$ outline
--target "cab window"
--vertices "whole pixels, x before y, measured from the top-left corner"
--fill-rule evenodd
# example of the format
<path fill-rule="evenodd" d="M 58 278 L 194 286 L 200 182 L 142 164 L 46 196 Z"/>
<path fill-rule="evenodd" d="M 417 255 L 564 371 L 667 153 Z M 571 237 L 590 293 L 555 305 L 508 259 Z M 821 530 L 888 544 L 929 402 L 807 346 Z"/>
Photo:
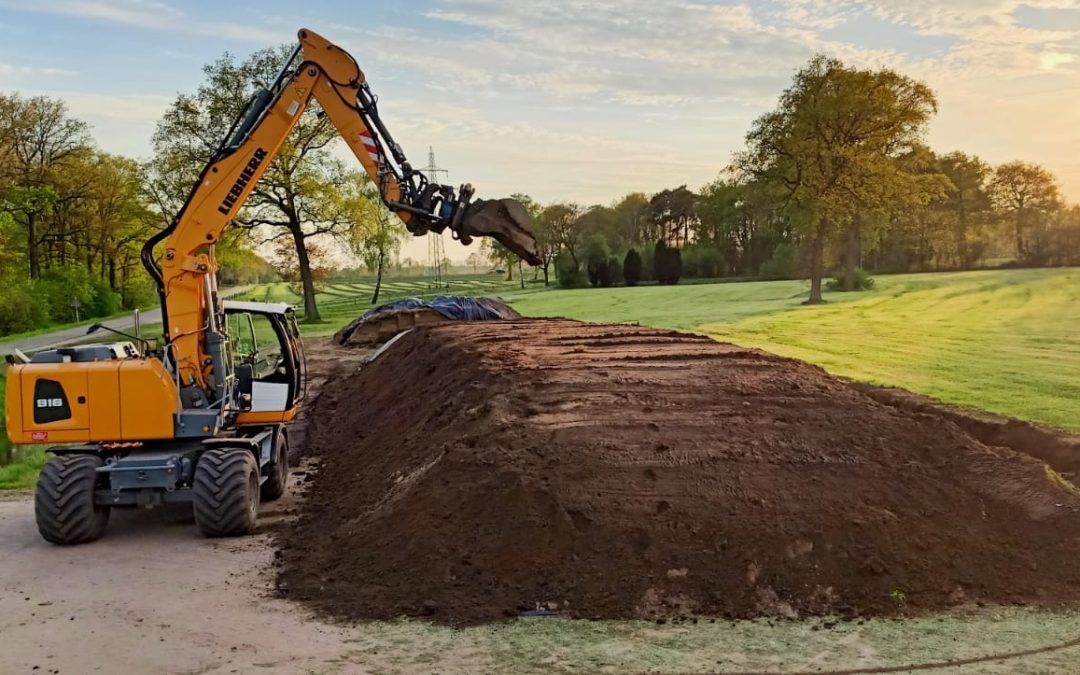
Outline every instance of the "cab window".
<path fill-rule="evenodd" d="M 285 368 L 281 345 L 273 324 L 269 317 L 259 314 L 238 313 L 229 315 L 230 325 L 230 334 L 233 338 L 235 358 L 237 365 L 247 365 L 251 367 L 252 379 L 256 381 L 277 381 L 287 382 Z"/>

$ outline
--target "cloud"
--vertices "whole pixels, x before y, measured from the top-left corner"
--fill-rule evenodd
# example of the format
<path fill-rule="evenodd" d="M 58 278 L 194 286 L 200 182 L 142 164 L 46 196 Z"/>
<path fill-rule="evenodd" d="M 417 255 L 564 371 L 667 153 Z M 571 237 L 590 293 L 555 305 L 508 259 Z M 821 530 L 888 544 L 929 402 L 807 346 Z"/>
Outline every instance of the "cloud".
<path fill-rule="evenodd" d="M 172 98 L 160 95 L 110 95 L 63 90 L 26 88 L 20 92 L 28 96 L 43 95 L 62 100 L 73 117 L 86 121 L 91 127 L 95 138 L 102 149 L 114 153 L 141 159 L 150 155 L 150 141 L 157 122 L 172 102 Z"/>
<path fill-rule="evenodd" d="M 512 173 L 549 188 L 557 182 L 573 197 L 595 199 L 602 183 L 616 197 L 619 179 L 628 181 L 628 189 L 657 189 L 687 176 L 699 165 L 701 184 L 729 160 L 755 116 L 772 107 L 794 72 L 815 52 L 824 52 L 861 67 L 890 67 L 927 82 L 938 92 L 942 111 L 932 127 L 933 139 L 1000 161 L 1020 157 L 1046 162 L 1061 173 L 1067 185 L 1080 190 L 1080 174 L 1069 156 L 1080 153 L 1071 135 L 1041 130 L 1035 119 L 1062 117 L 1068 109 L 1052 92 L 1058 87 L 1077 87 L 1080 35 L 1080 9 L 1077 21 L 1022 22 L 1016 17 L 1021 8 L 1077 8 L 1075 0 L 763 0 L 721 4 L 698 0 L 438 0 L 424 15 L 432 23 L 416 27 L 353 28 L 365 38 L 355 42 L 378 81 L 388 68 L 396 79 L 420 80 L 433 96 L 470 100 L 530 141 L 498 151 L 474 148 L 474 152 L 548 168 L 552 163 L 535 128 L 514 127 L 513 114 L 539 128 L 573 128 L 589 151 L 573 155 L 567 166 L 546 175 L 514 165 Z M 860 27 L 859 17 L 871 17 L 870 27 L 890 28 L 887 50 L 871 31 L 860 44 L 824 37 L 844 23 Z M 665 159 L 690 158 L 672 174 L 650 168 L 653 154 Z M 661 147 L 643 155 L 611 141 L 634 145 L 641 134 Z M 927 52 L 924 37 L 947 36 L 940 50 Z M 402 57 L 399 45 L 423 44 L 425 48 Z M 1017 133 L 1025 122 L 1034 125 L 1029 133 Z M 646 174 L 658 182 L 643 186 Z M 601 158 L 590 165 L 584 154 Z"/>
<path fill-rule="evenodd" d="M 1050 51 L 1044 51 L 1040 56 L 1040 65 L 1045 70 L 1055 70 L 1060 66 L 1072 63 L 1077 60 L 1076 54 Z"/>
<path fill-rule="evenodd" d="M 82 118 L 108 119 L 123 122 L 131 122 L 154 125 L 174 100 L 170 97 L 155 95 L 129 95 L 123 96 L 85 93 L 81 92 L 53 92 L 51 95 L 64 101 L 75 116 Z"/>
<path fill-rule="evenodd" d="M 59 15 L 157 30 L 178 32 L 273 44 L 291 36 L 287 31 L 272 30 L 253 23 L 240 26 L 218 21 L 193 18 L 180 9 L 156 0 L 35 0 L 31 3 L 20 0 L 0 0 L 0 6 L 21 11 Z"/>
<path fill-rule="evenodd" d="M 7 63 L 0 63 L 0 75 L 35 76 L 59 76 L 64 77 L 78 75 L 75 71 L 60 68 L 19 65 Z"/>
<path fill-rule="evenodd" d="M 475 181 L 485 194 L 524 190 L 540 198 L 606 202 L 629 190 L 652 191 L 686 182 L 699 187 L 728 162 L 755 117 L 775 105 L 778 95 L 811 55 L 821 51 L 862 67 L 890 67 L 929 83 L 939 95 L 941 111 L 930 133 L 939 150 L 964 149 L 996 162 L 1017 158 L 1045 162 L 1080 196 L 1080 132 L 1073 132 L 1071 97 L 1080 86 L 1080 7 L 1076 0 L 599 0 L 428 0 L 424 8 L 380 13 L 354 25 L 339 17 L 310 21 L 357 56 L 380 96 L 386 122 L 413 156 L 433 144 L 455 179 Z M 0 0 L 0 7 L 154 30 L 213 36 L 265 46 L 291 37 L 295 20 L 271 16 L 273 1 L 255 26 L 216 22 L 208 10 L 173 0 Z M 103 134 L 114 128 L 125 135 L 108 149 L 124 151 L 149 134 L 168 101 L 134 97 L 72 97 L 72 110 L 88 116 Z M 169 58 L 190 58 L 184 51 L 171 51 Z M 0 65 L 0 75 L 19 75 Z"/>

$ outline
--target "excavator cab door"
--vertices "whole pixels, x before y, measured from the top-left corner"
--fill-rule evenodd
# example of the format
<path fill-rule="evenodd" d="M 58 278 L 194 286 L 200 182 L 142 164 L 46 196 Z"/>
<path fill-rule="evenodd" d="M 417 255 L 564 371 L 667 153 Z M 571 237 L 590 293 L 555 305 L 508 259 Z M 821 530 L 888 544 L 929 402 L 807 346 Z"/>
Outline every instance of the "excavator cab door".
<path fill-rule="evenodd" d="M 234 370 L 237 375 L 237 407 L 244 413 L 259 413 L 258 419 L 266 421 L 287 421 L 275 419 L 277 415 L 288 417 L 304 395 L 304 364 L 302 346 L 294 312 L 290 306 L 268 303 L 238 302 L 226 301 L 225 312 L 234 354 Z"/>

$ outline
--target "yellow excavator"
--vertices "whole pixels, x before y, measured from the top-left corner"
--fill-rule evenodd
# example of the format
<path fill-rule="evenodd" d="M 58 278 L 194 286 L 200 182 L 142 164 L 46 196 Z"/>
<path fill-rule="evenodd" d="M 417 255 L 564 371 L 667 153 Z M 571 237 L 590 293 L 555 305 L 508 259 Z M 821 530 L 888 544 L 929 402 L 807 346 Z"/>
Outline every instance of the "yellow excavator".
<path fill-rule="evenodd" d="M 235 217 L 313 97 L 378 187 L 383 201 L 415 235 L 448 230 L 464 244 L 479 236 L 492 237 L 532 264 L 539 262 L 525 209 L 514 200 L 473 201 L 473 187 L 435 184 L 412 167 L 379 116 L 376 100 L 362 71 L 348 53 L 312 31 L 299 30 L 299 43 L 272 84 L 256 93 L 198 179 L 171 225 L 145 242 L 141 259 L 160 292 L 164 336 L 158 345 L 135 338 L 123 342 L 74 346 L 9 358 L 5 412 L 8 435 L 14 443 L 58 444 L 36 483 L 35 510 L 37 526 L 44 539 L 62 545 L 94 541 L 105 532 L 111 508 L 173 505 L 190 510 L 198 527 L 205 536 L 239 536 L 254 530 L 260 502 L 282 497 L 289 472 L 289 437 L 286 425 L 295 418 L 305 395 L 305 359 L 294 309 L 282 304 L 222 301 L 218 293 L 214 245 Z"/>

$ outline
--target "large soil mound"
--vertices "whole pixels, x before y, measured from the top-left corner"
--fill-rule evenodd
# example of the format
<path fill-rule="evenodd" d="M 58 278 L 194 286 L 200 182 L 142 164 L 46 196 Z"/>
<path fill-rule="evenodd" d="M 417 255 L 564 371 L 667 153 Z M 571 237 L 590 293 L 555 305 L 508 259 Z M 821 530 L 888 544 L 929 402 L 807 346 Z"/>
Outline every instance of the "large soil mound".
<path fill-rule="evenodd" d="M 355 620 L 420 615 L 451 623 L 481 622 L 539 609 L 577 617 L 755 616 L 825 614 L 861 615 L 923 610 L 973 602 L 1063 604 L 1080 600 L 1080 501 L 1069 484 L 1030 456 L 981 444 L 948 420 L 882 404 L 814 366 L 697 337 L 631 326 L 591 325 L 568 321 L 513 321 L 440 327 L 407 335 L 358 374 L 328 384 L 311 417 L 308 443 L 322 461 L 305 514 L 283 540 L 282 589 L 326 612 Z"/>

